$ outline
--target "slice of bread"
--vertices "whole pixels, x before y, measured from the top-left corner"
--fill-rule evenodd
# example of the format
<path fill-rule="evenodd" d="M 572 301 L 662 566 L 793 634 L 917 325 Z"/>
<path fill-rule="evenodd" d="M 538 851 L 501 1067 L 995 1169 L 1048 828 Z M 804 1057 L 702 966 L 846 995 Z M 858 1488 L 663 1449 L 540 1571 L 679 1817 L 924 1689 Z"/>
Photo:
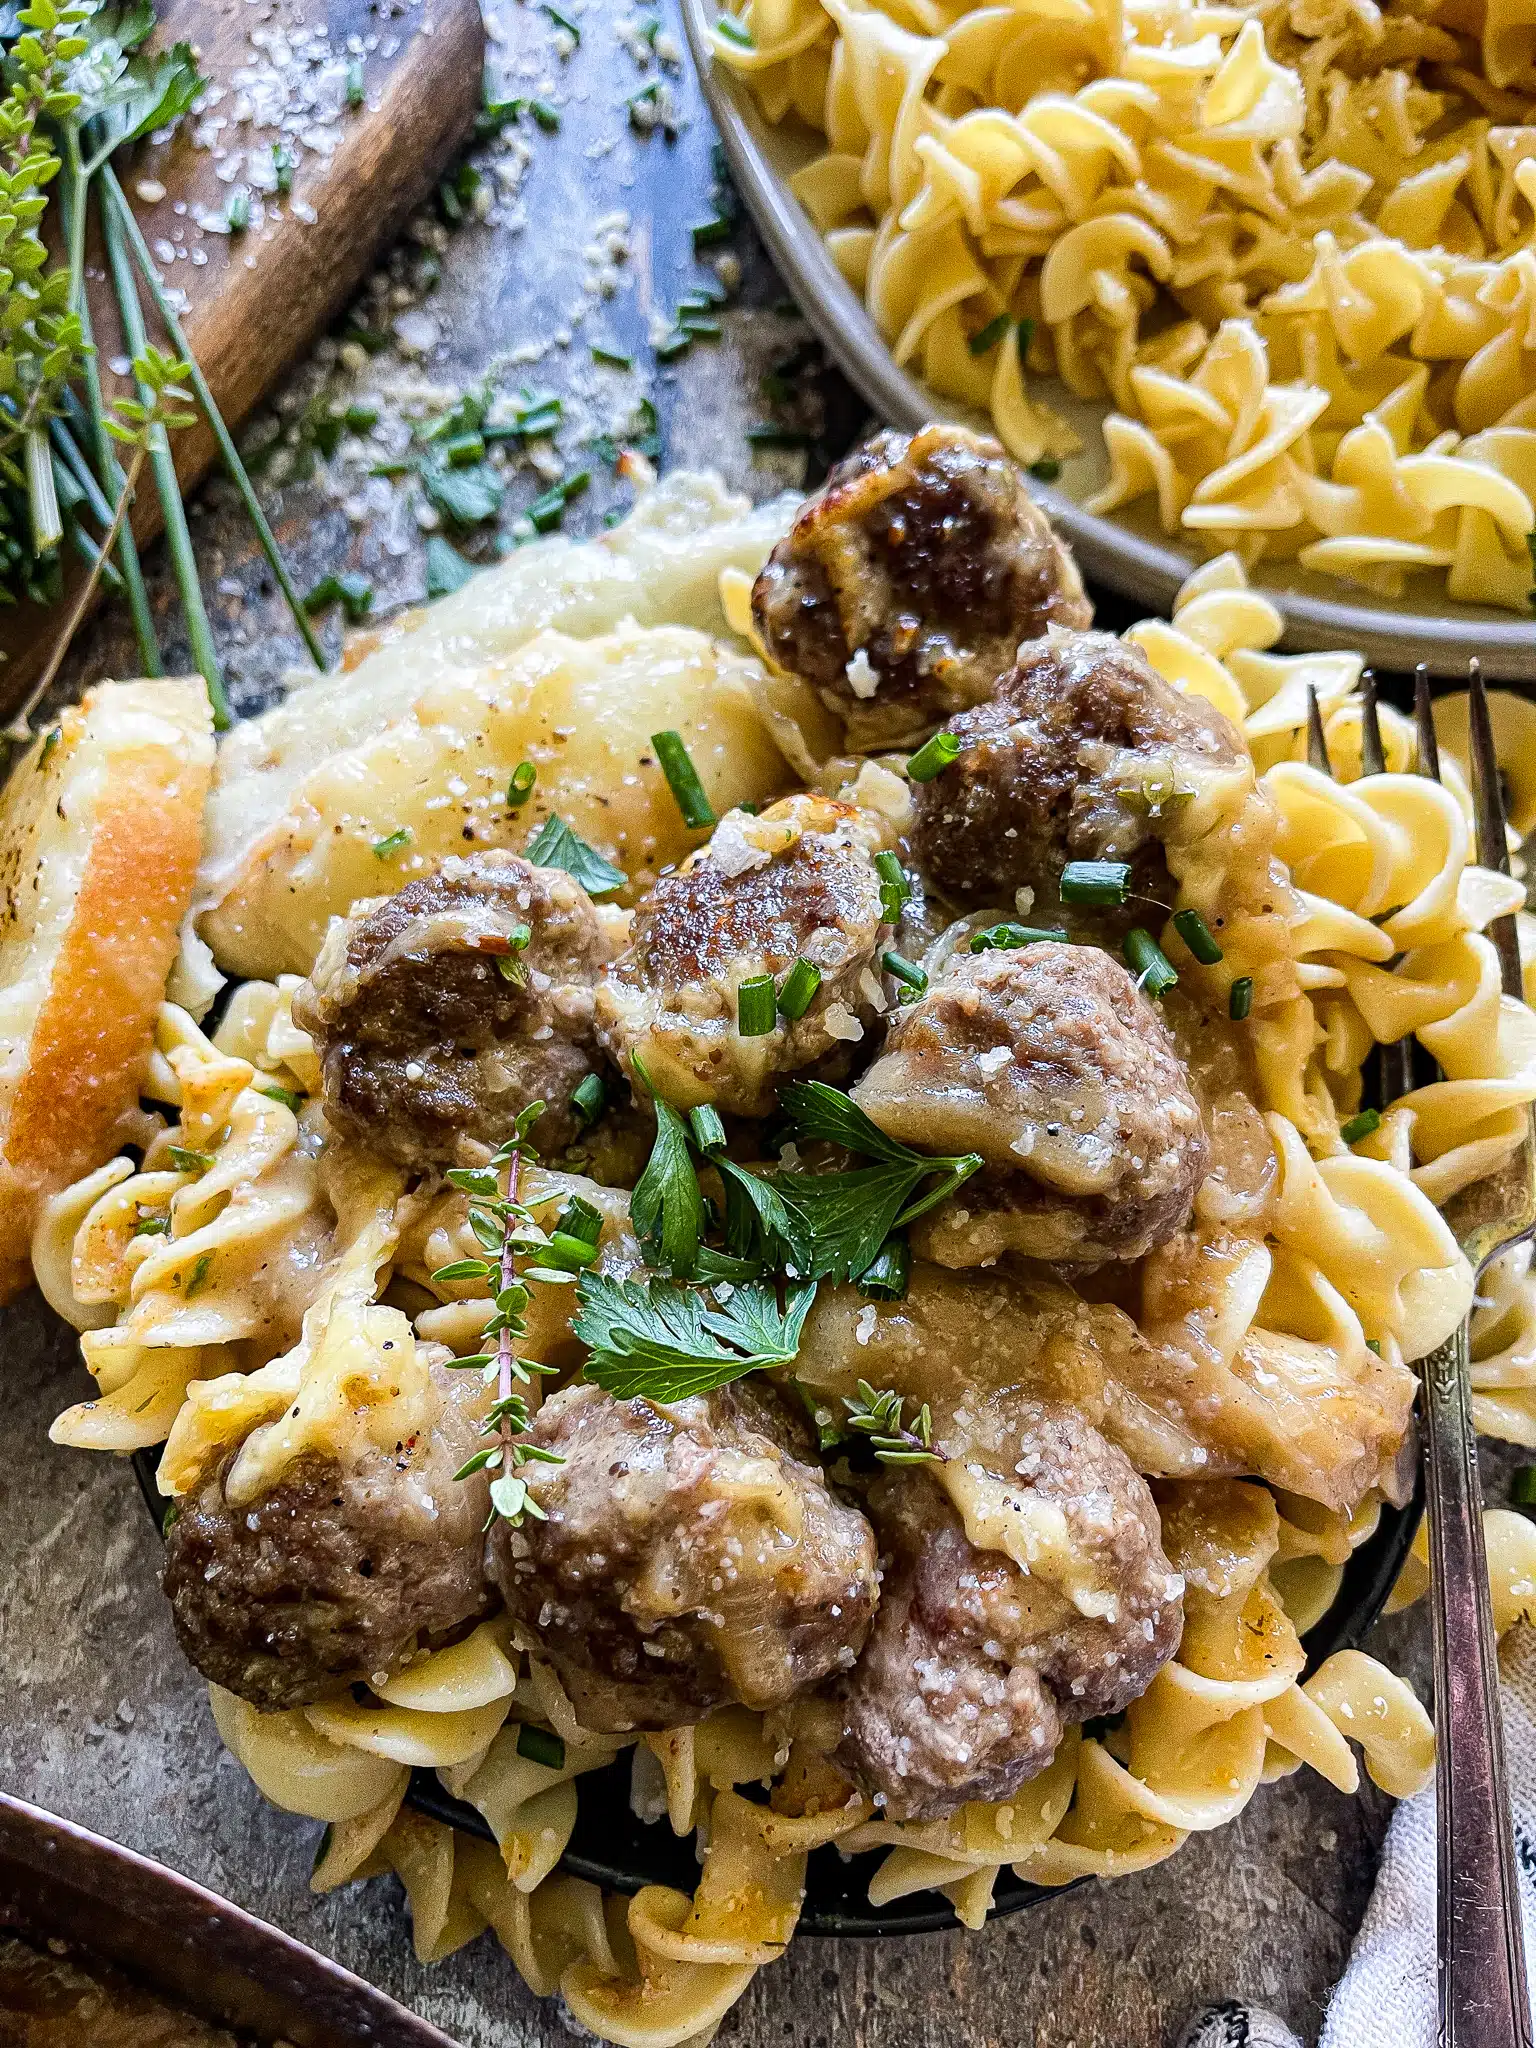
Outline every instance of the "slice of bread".
<path fill-rule="evenodd" d="M 32 1227 L 42 1200 L 110 1157 L 134 1117 L 160 1005 L 201 855 L 204 809 L 215 755 L 204 681 L 195 677 L 101 684 L 32 744 L 0 791 L 0 1302 L 13 1298 L 28 1283 Z"/>

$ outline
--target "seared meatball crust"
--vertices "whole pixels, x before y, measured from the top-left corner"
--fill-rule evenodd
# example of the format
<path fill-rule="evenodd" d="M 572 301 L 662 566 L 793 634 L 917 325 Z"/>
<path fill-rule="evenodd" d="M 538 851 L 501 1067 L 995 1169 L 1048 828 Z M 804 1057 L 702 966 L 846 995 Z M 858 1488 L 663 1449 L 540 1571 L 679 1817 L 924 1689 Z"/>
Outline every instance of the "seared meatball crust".
<path fill-rule="evenodd" d="M 969 1800 L 1005 1799 L 1050 1762 L 1068 1725 L 1118 1711 L 1141 1694 L 1177 1647 L 1182 1631 L 1182 1583 L 1162 1551 L 1157 1511 L 1145 1482 L 1122 1454 L 1067 1405 L 1032 1402 L 1020 1404 L 1013 1487 L 1060 1512 L 1070 1545 L 1092 1562 L 1094 1613 L 1085 1613 L 1041 1572 L 1026 1573 L 1003 1552 L 974 1547 L 940 1482 L 924 1469 L 890 1475 L 875 1482 L 868 1503 L 883 1550 L 882 1598 L 868 1642 L 842 1693 L 845 1728 L 837 1759 L 891 1819 L 923 1821 L 948 1816 Z"/>
<path fill-rule="evenodd" d="M 308 982 L 294 995 L 293 1016 L 313 1036 L 322 1061 L 324 1106 L 332 1124 L 402 1165 L 415 1168 L 455 1162 L 464 1138 L 495 1147 L 510 1135 L 517 1113 L 536 1100 L 547 1104 L 532 1136 L 546 1154 L 571 1143 L 579 1127 L 569 1096 L 599 1061 L 593 1031 L 593 992 L 597 974 L 612 950 L 604 917 L 573 877 L 502 850 L 450 858 L 391 897 L 362 903 L 331 928 Z"/>
<path fill-rule="evenodd" d="M 757 578 L 752 597 L 755 625 L 776 662 L 809 681 L 845 724 L 852 747 L 911 744 L 944 718 L 984 700 L 1011 665 L 1020 642 L 1035 639 L 1051 625 L 1087 627 L 1093 615 L 1071 556 L 1030 497 L 1021 474 L 997 442 L 952 426 L 934 424 L 907 438 L 891 431 L 877 435 L 832 471 L 822 490 L 809 499 Z"/>
<path fill-rule="evenodd" d="M 1137 894 L 1167 895 L 1167 872 L 1160 842 L 1186 800 L 1213 775 L 1238 771 L 1246 756 L 1243 742 L 1225 718 L 1202 697 L 1181 694 L 1161 678 L 1137 648 L 1107 633 L 1054 633 L 1019 650 L 1017 664 L 997 684 L 995 698 L 950 720 L 947 728 L 963 745 L 958 759 L 930 782 L 914 786 L 913 852 L 930 883 L 958 903 L 970 906 L 1012 905 L 1020 887 L 1035 891 L 1034 915 L 1059 909 L 1058 882 L 1069 860 L 1102 859 L 1130 862 Z M 1145 922 L 1147 913 L 1133 905 L 1129 922 Z"/>
<path fill-rule="evenodd" d="M 877 962 L 891 930 L 882 920 L 881 885 L 873 858 L 890 841 L 889 827 L 875 814 L 812 792 L 776 802 L 757 817 L 735 811 L 722 820 L 710 841 L 674 874 L 663 876 L 636 912 L 628 950 L 605 977 L 597 996 L 597 1030 L 604 1047 L 642 1089 L 652 1086 L 668 1101 L 686 1108 L 707 1101 L 730 1113 L 761 1118 L 773 1109 L 778 1078 L 809 1067 L 837 1066 L 866 1037 L 884 1006 Z M 770 1033 L 743 1037 L 738 1027 L 738 991 L 743 980 L 765 974 L 782 981 L 801 957 L 815 966 L 823 978 L 807 1010 L 795 1021 L 778 1015 Z"/>
<path fill-rule="evenodd" d="M 983 1264 L 1006 1250 L 1044 1260 L 1082 1264 L 1137 1259 L 1181 1230 L 1207 1166 L 1208 1146 L 1201 1111 L 1172 1038 L 1121 962 L 1099 948 L 1042 942 L 1011 950 L 955 955 L 919 1001 L 895 1014 L 883 1053 L 852 1091 L 857 1104 L 889 1135 L 939 1155 L 978 1151 L 986 1166 L 919 1229 L 924 1255 L 950 1267 Z"/>
<path fill-rule="evenodd" d="M 498 1521 L 490 1541 L 490 1567 L 510 1612 L 553 1661 L 585 1727 L 616 1732 L 690 1725 L 727 1702 L 767 1710 L 851 1663 L 865 1640 L 876 1599 L 875 1544 L 866 1518 L 831 1494 L 798 1421 L 766 1383 L 743 1382 L 679 1402 L 621 1401 L 589 1383 L 568 1387 L 543 1404 L 527 1439 L 564 1457 L 562 1465 L 529 1464 L 523 1473 L 546 1520 L 529 1517 L 516 1529 Z"/>
<path fill-rule="evenodd" d="M 485 1578 L 482 1531 L 488 1508 L 488 1483 L 483 1474 L 457 1482 L 453 1475 L 477 1448 L 477 1424 L 469 1406 L 482 1394 L 477 1377 L 431 1368 L 442 1409 L 429 1437 L 344 1470 L 335 1460 L 310 1453 L 298 1459 L 268 1494 L 238 1506 L 227 1501 L 223 1485 L 238 1446 L 189 1489 L 167 1534 L 163 1582 L 182 1652 L 205 1677 L 262 1709 L 286 1709 L 319 1701 L 408 1663 L 422 1638 L 459 1628 L 494 1604 Z"/>

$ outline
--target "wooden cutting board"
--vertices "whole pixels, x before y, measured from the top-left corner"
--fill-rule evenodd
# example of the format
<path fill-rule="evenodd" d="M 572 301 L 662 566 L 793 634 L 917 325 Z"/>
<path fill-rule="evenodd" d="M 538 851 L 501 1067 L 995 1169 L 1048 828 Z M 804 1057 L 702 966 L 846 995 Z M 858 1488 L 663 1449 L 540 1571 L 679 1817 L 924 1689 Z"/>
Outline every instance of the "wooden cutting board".
<path fill-rule="evenodd" d="M 165 281 L 185 295 L 182 326 L 228 425 L 235 430 L 274 382 L 335 318 L 467 136 L 480 105 L 486 39 L 476 0 L 162 0 L 155 48 L 186 39 L 215 90 L 203 115 L 184 118 L 170 142 L 120 152 L 116 168 Z M 341 61 L 360 61 L 364 104 L 309 128 L 321 147 L 292 146 L 266 116 L 284 101 L 297 114 L 314 91 L 315 65 L 303 61 L 318 29 Z M 65 610 L 21 606 L 0 614 L 0 709 L 12 711 L 48 656 Z M 93 232 L 87 263 L 88 293 L 108 403 L 129 389 L 109 365 L 124 354 L 121 326 L 99 239 Z M 216 460 L 212 435 L 202 423 L 174 437 L 178 472 L 189 489 Z M 251 191 L 253 226 L 238 237 L 199 229 L 198 217 L 223 216 L 236 185 Z M 260 193 L 257 180 L 272 164 L 275 143 L 296 159 L 289 194 Z M 160 529 L 158 498 L 146 473 L 133 520 L 141 539 Z M 164 340 L 147 295 L 141 293 L 150 340 Z M 77 591 L 85 573 L 76 559 L 65 582 Z M 241 175 L 221 179 L 236 156 Z"/>

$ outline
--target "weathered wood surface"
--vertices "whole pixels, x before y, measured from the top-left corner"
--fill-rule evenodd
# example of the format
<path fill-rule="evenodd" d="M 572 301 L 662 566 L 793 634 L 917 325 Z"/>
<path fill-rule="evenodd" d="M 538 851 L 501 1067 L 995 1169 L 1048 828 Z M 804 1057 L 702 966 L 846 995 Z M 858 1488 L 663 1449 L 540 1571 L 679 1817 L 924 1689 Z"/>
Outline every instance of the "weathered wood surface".
<path fill-rule="evenodd" d="M 305 1888 L 316 1827 L 269 1810 L 216 1741 L 201 1686 L 181 1663 L 156 1587 L 157 1547 L 127 1467 L 49 1446 L 47 1421 L 85 1386 L 70 1340 L 32 1300 L 0 1319 L 7 1404 L 0 1491 L 0 1783 L 175 1865 L 336 1956 L 476 2048 L 531 2048 L 575 2039 L 556 2006 L 535 2002 L 488 1937 L 431 1971 L 413 1963 L 399 1888 L 391 1880 L 317 1901 Z M 872 1944 L 802 1940 L 759 1980 L 721 2035 L 734 2048 L 855 2043 L 873 2048 L 1164 2048 L 1200 2000 L 1238 1994 L 1272 2006 L 1311 2041 L 1366 1901 L 1389 1805 L 1371 1790 L 1352 1800 L 1301 1774 L 1261 1793 L 1241 1821 L 1142 1877 L 1060 1898 L 980 1934 Z M 534 10 L 502 0 L 488 8 L 496 61 L 516 92 L 548 91 L 563 104 L 559 134 L 529 133 L 533 157 L 517 199 L 525 224 L 468 226 L 451 238 L 431 306 L 442 338 L 425 371 L 441 387 L 464 387 L 525 344 L 546 344 L 587 307 L 569 345 L 501 375 L 564 391 L 577 421 L 561 443 L 575 468 L 581 436 L 608 424 L 612 374 L 593 370 L 590 339 L 633 350 L 661 409 L 669 463 L 710 464 L 757 497 L 792 479 L 794 458 L 753 465 L 743 430 L 768 416 L 757 387 L 765 370 L 805 336 L 747 230 L 732 241 L 746 278 L 722 340 L 659 372 L 650 362 L 642 300 L 671 305 L 697 275 L 688 228 L 709 213 L 709 133 L 692 81 L 674 83 L 685 126 L 676 143 L 631 132 L 620 102 L 644 82 L 604 0 L 587 0 L 581 48 L 563 63 Z M 226 491 L 215 485 L 192 522 L 238 706 L 257 706 L 299 652 Z M 408 511 L 382 509 L 358 525 L 322 478 L 267 497 L 302 588 L 327 569 L 362 568 L 376 581 L 379 607 L 421 596 L 422 540 Z M 630 215 L 634 249 L 611 301 L 583 294 L 594 227 L 618 209 Z M 103 617 L 73 679 L 132 669 L 131 643 L 119 622 Z M 628 494 L 594 461 L 594 485 L 566 520 L 571 531 L 593 531 Z M 1392 1661 L 1422 1677 L 1422 1625 L 1412 1616 L 1383 1632 Z M 288 403 L 296 411 L 321 385 L 317 366 L 295 377 Z M 846 425 L 858 409 L 834 379 L 821 392 Z M 509 513 L 542 487 L 526 472 L 508 490 Z"/>
<path fill-rule="evenodd" d="M 180 321 L 226 422 L 234 429 L 344 305 L 378 250 L 426 195 L 444 164 L 467 137 L 479 105 L 484 38 L 477 0 L 423 0 L 381 9 L 377 0 L 286 1 L 254 8 L 245 0 L 161 0 L 159 43 L 187 40 L 220 95 L 202 121 L 183 121 L 168 141 L 139 150 L 126 188 L 145 236 L 160 258 L 165 281 L 184 297 Z M 286 81 L 253 35 L 301 32 L 322 25 L 338 62 L 330 66 L 326 105 L 337 90 L 336 70 L 355 45 L 366 103 L 333 119 L 304 123 L 290 149 L 295 160 L 291 193 L 261 192 L 271 167 L 242 162 L 271 152 L 272 131 L 237 120 L 240 104 L 272 104 Z M 122 324 L 93 209 L 87 252 L 87 292 L 107 403 L 132 395 Z M 10 710 L 50 649 L 58 624 L 50 613 L 23 605 L 0 620 L 1 708 Z M 189 485 L 205 476 L 216 455 L 213 433 L 202 421 L 174 440 L 178 472 Z M 201 224 L 225 212 L 237 187 L 253 199 L 252 225 L 233 237 Z M 134 509 L 134 526 L 141 539 L 160 530 L 159 499 L 146 478 Z M 164 345 L 152 306 L 141 290 L 149 338 Z M 241 177 L 225 179 L 231 157 L 242 159 Z M 73 564 L 70 588 L 84 581 L 83 565 Z"/>

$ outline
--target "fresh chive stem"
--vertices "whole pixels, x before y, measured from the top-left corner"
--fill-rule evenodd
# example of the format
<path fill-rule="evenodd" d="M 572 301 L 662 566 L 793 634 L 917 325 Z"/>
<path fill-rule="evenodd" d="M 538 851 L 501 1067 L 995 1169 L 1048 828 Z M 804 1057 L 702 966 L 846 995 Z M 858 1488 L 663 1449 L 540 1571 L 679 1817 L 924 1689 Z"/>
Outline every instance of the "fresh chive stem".
<path fill-rule="evenodd" d="M 776 1018 L 776 991 L 774 977 L 764 974 L 743 979 L 738 988 L 738 1032 L 743 1037 L 765 1036 L 774 1030 Z"/>
<path fill-rule="evenodd" d="M 908 760 L 907 771 L 909 779 L 914 782 L 925 783 L 934 779 L 958 758 L 962 744 L 956 736 L 948 732 L 940 732 L 931 736 Z"/>
<path fill-rule="evenodd" d="M 876 854 L 874 864 L 880 883 L 881 913 L 882 921 L 894 925 L 899 923 L 911 892 L 909 879 L 898 855 L 887 848 Z"/>
<path fill-rule="evenodd" d="M 537 772 L 534 762 L 526 759 L 518 764 L 509 781 L 507 796 L 508 807 L 515 810 L 521 808 L 533 793 L 537 778 Z"/>
<path fill-rule="evenodd" d="M 1229 1016 L 1232 1021 L 1240 1022 L 1247 1020 L 1251 1012 L 1254 989 L 1253 978 L 1245 976 L 1233 981 L 1229 996 Z"/>
<path fill-rule="evenodd" d="M 584 1077 L 573 1091 L 570 1100 L 572 1108 L 583 1124 L 590 1125 L 600 1116 L 606 1104 L 607 1094 L 606 1084 L 600 1075 L 592 1073 Z"/>
<path fill-rule="evenodd" d="M 823 978 L 821 970 L 813 963 L 801 957 L 796 960 L 779 991 L 778 998 L 778 1010 L 788 1021 L 795 1021 L 803 1017 L 820 988 Z"/>
<path fill-rule="evenodd" d="M 1188 908 L 1175 912 L 1172 923 L 1197 962 L 1208 967 L 1220 963 L 1224 956 L 1222 949 L 1215 939 L 1199 910 Z"/>
<path fill-rule="evenodd" d="M 1066 864 L 1060 877 L 1059 892 L 1062 902 L 1083 905 L 1108 906 L 1125 904 L 1129 891 L 1130 868 L 1126 863 L 1103 861 L 1074 861 Z"/>
<path fill-rule="evenodd" d="M 1006 336 L 1010 323 L 1010 317 L 1006 312 L 1002 312 L 969 338 L 969 353 L 974 357 L 979 357 L 987 353 Z"/>
<path fill-rule="evenodd" d="M 225 470 L 234 486 L 295 625 L 315 666 L 323 672 L 328 666 L 321 642 L 303 609 L 302 602 L 242 460 L 204 376 L 186 340 L 176 312 L 157 275 L 151 254 L 110 164 L 102 172 L 109 203 L 103 206 L 104 223 L 115 212 L 217 445 Z"/>
<path fill-rule="evenodd" d="M 524 1722 L 519 1728 L 516 1744 L 517 1754 L 527 1760 L 551 1769 L 559 1770 L 564 1768 L 566 1755 L 564 1741 L 559 1735 Z"/>
<path fill-rule="evenodd" d="M 686 826 L 691 830 L 713 826 L 717 819 L 680 733 L 670 729 L 651 735 L 651 743 Z"/>
<path fill-rule="evenodd" d="M 1137 927 L 1127 934 L 1124 943 L 1125 956 L 1138 978 L 1138 983 L 1148 995 L 1156 1000 L 1177 984 L 1178 975 L 1152 935 L 1143 928 Z"/>
<path fill-rule="evenodd" d="M 689 1123 L 695 1142 L 700 1150 L 706 1153 L 724 1146 L 726 1138 L 723 1122 L 713 1105 L 708 1103 L 696 1106 L 689 1114 Z"/>

